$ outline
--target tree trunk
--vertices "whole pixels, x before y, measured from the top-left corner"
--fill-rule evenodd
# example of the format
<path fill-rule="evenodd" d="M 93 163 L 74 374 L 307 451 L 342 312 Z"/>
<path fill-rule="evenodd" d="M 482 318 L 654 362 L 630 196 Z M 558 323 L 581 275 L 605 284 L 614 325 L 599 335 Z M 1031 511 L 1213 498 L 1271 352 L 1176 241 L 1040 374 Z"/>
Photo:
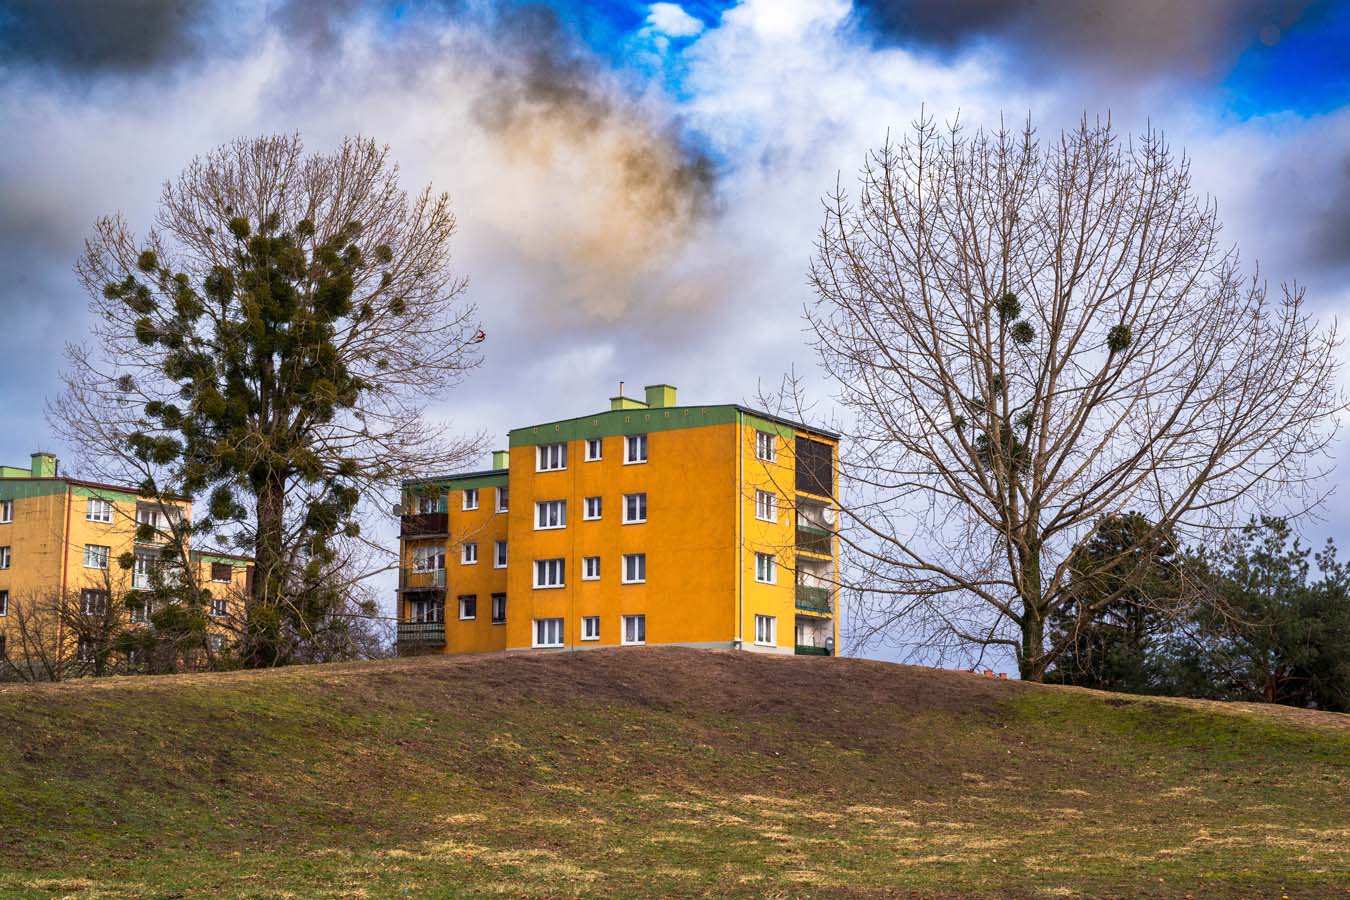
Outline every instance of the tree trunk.
<path fill-rule="evenodd" d="M 257 525 L 255 540 L 255 572 L 250 591 L 247 627 L 249 642 L 247 654 L 251 666 L 272 666 L 282 662 L 280 598 L 285 585 L 284 532 L 285 476 L 269 475 L 257 494 L 255 509 Z"/>

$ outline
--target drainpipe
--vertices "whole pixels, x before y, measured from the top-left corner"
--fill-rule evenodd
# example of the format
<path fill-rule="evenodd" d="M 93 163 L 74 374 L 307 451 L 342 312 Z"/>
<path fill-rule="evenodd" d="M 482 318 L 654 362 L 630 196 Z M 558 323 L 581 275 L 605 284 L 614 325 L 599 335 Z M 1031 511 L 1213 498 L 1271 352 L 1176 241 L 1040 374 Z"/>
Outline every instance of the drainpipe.
<path fill-rule="evenodd" d="M 737 425 L 734 436 L 738 473 L 736 494 L 737 512 L 737 526 L 735 554 L 737 579 L 736 593 L 737 609 L 735 633 L 733 644 L 735 649 L 743 649 L 743 594 L 744 568 L 743 524 L 745 500 L 743 479 L 744 447 L 743 413 L 737 410 Z"/>
<path fill-rule="evenodd" d="M 73 503 L 73 487 L 68 480 L 67 488 L 65 516 L 61 542 L 62 554 L 62 563 L 60 587 L 60 603 L 64 604 L 66 600 L 68 564 L 71 547 L 69 543 L 71 514 Z M 63 661 L 64 653 L 64 616 L 59 614 L 56 655 L 56 663 L 59 669 Z"/>

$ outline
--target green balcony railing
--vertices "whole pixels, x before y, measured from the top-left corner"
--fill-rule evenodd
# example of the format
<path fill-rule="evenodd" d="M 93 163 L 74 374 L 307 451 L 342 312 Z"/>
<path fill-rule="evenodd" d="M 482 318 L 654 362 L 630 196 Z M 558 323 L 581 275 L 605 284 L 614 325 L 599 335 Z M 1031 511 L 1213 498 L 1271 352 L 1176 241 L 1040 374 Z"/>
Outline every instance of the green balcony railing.
<path fill-rule="evenodd" d="M 424 644 L 443 645 L 445 641 L 445 626 L 443 622 L 399 622 L 397 626 L 397 641 L 401 644 Z"/>
<path fill-rule="evenodd" d="M 798 523 L 796 531 L 796 544 L 798 550 L 821 555 L 832 555 L 832 533 L 828 530 Z"/>
<path fill-rule="evenodd" d="M 825 587 L 813 587 L 798 585 L 796 589 L 796 608 L 801 610 L 828 614 L 832 612 L 832 591 Z"/>
<path fill-rule="evenodd" d="M 831 652 L 828 648 L 808 645 L 799 645 L 795 647 L 795 655 L 824 656 L 830 656 Z"/>

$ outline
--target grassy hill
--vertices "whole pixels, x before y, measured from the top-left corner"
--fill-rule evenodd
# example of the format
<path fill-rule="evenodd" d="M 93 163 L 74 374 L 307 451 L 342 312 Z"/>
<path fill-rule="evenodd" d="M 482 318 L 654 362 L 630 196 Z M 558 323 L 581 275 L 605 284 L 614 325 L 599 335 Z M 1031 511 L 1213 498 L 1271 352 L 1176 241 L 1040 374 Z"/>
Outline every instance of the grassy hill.
<path fill-rule="evenodd" d="M 418 659 L 222 675 L 107 680 L 65 685 L 0 687 L 0 897 L 895 897 L 1350 897 L 1350 717 L 1283 709 L 1135 698 L 869 662 L 650 648 L 564 654 Z"/>

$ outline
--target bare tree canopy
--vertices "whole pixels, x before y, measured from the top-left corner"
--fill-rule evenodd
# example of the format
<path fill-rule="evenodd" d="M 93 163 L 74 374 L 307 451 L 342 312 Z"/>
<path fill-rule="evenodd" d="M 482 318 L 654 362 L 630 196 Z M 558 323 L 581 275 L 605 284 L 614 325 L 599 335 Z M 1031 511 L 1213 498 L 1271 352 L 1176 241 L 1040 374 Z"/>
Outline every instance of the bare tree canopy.
<path fill-rule="evenodd" d="M 864 641 L 905 631 L 926 648 L 1001 647 L 1016 653 L 1022 678 L 1039 679 L 1061 648 L 1047 645 L 1045 621 L 1068 601 L 1071 570 L 1086 559 L 1112 571 L 1120 560 L 1077 553 L 1102 518 L 1137 511 L 1153 525 L 1139 539 L 1152 544 L 1160 534 L 1195 540 L 1244 520 L 1250 508 L 1300 511 L 1321 502 L 1318 483 L 1344 402 L 1337 385 L 1337 332 L 1312 322 L 1297 284 L 1271 294 L 1258 276 L 1243 274 L 1236 250 L 1221 243 L 1216 206 L 1193 193 L 1189 164 L 1154 131 L 1123 141 L 1107 123 L 1089 122 L 1043 143 L 1032 128 L 965 133 L 957 123 L 943 130 L 926 116 L 902 139 L 868 154 L 854 198 L 841 187 L 828 199 L 810 276 L 817 296 L 806 312 L 819 358 L 846 412 L 844 472 L 851 486 L 845 514 L 855 579 L 864 590 L 857 615 Z"/>
<path fill-rule="evenodd" d="M 295 644 L 343 608 L 354 582 L 369 572 L 349 566 L 361 554 L 341 544 L 361 540 L 361 512 L 402 476 L 460 463 L 477 450 L 475 441 L 456 440 L 424 419 L 425 406 L 477 364 L 475 309 L 460 300 L 465 284 L 451 269 L 449 247 L 457 225 L 446 194 L 405 194 L 387 149 L 367 139 L 347 139 L 331 154 L 306 154 L 298 135 L 236 140 L 195 161 L 163 188 L 155 227 L 141 240 L 118 215 L 99 220 L 75 270 L 91 296 L 98 347 L 70 347 L 64 395 L 51 411 L 54 423 L 94 475 L 139 485 L 145 492 L 204 498 L 190 530 L 253 556 L 256 564 L 241 655 L 252 665 L 274 664 L 296 658 Z"/>

